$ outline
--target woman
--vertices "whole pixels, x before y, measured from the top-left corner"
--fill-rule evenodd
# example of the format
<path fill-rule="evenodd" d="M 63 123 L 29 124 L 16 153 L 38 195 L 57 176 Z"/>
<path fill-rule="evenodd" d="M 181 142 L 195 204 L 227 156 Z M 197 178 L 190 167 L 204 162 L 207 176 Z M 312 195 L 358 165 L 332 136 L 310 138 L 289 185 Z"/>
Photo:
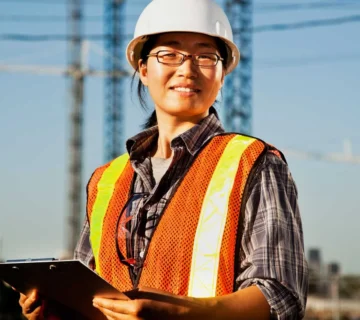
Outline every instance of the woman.
<path fill-rule="evenodd" d="M 156 108 L 147 129 L 127 141 L 127 153 L 96 170 L 90 180 L 88 186 L 87 218 L 75 255 L 94 269 L 105 279 L 121 291 L 144 286 L 166 291 L 175 295 L 191 297 L 201 303 L 184 306 L 144 299 L 120 301 L 96 297 L 92 303 L 109 319 L 270 319 L 295 319 L 304 317 L 307 291 L 307 269 L 304 253 L 301 222 L 297 202 L 297 191 L 287 166 L 279 151 L 258 139 L 237 134 L 225 134 L 213 105 L 228 73 L 234 69 L 239 60 L 239 52 L 232 40 L 231 26 L 221 8 L 210 0 L 153 0 L 138 19 L 134 38 L 127 47 L 128 62 L 138 73 L 140 80 L 138 91 L 140 95 L 145 85 Z M 22 305 L 29 306 L 29 300 L 22 296 Z"/>

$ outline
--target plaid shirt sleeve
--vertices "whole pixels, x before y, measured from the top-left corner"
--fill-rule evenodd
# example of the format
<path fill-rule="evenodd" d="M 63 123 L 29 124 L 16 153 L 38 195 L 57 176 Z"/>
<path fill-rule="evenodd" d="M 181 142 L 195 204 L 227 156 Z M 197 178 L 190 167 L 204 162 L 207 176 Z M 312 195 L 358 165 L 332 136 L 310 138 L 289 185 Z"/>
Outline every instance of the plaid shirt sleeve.
<path fill-rule="evenodd" d="M 74 253 L 74 259 L 77 259 L 81 261 L 94 271 L 95 269 L 95 261 L 89 238 L 90 234 L 90 230 L 89 225 L 87 218 L 86 217 L 84 222 L 82 230 L 76 247 Z"/>
<path fill-rule="evenodd" d="M 241 226 L 242 230 L 240 251 L 240 271 L 236 280 L 239 290 L 255 284 L 262 292 L 270 305 L 272 319 L 300 319 L 304 317 L 307 296 L 308 280 L 308 270 L 304 250 L 303 235 L 301 219 L 297 201 L 297 190 L 287 165 L 275 155 L 268 153 L 264 162 L 250 190 Z"/>

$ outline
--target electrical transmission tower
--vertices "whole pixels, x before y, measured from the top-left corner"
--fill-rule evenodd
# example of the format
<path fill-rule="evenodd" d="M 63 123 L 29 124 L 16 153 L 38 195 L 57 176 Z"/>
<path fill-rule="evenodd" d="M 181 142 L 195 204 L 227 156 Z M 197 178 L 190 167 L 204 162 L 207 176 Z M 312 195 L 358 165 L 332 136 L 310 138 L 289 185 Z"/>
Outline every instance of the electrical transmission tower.
<path fill-rule="evenodd" d="M 70 230 L 68 239 L 67 256 L 73 253 L 80 231 L 80 220 L 82 208 L 81 204 L 82 178 L 82 157 L 83 135 L 83 107 L 84 75 L 82 71 L 81 51 L 83 38 L 82 27 L 82 0 L 68 0 L 69 19 L 68 24 L 70 28 L 69 55 L 69 64 L 71 88 L 71 105 L 70 128 L 70 146 L 69 183 L 69 224 Z"/>
<path fill-rule="evenodd" d="M 252 97 L 252 0 L 225 0 L 224 7 L 225 11 L 228 16 L 233 29 L 235 44 L 239 47 L 241 56 L 240 61 L 240 65 L 230 74 L 226 77 L 224 97 L 225 127 L 229 131 L 242 132 L 240 133 L 251 134 Z"/>
<path fill-rule="evenodd" d="M 105 28 L 105 32 L 107 36 L 105 43 L 105 49 L 110 55 L 116 59 L 105 58 L 105 70 L 110 74 L 105 80 L 105 160 L 108 161 L 120 155 L 123 150 L 123 138 L 125 130 L 124 125 L 124 114 L 125 109 L 123 104 L 124 100 L 124 76 L 120 74 L 126 63 L 124 60 L 124 43 L 123 39 L 125 32 L 125 0 L 105 0 L 105 12 L 104 16 Z"/>

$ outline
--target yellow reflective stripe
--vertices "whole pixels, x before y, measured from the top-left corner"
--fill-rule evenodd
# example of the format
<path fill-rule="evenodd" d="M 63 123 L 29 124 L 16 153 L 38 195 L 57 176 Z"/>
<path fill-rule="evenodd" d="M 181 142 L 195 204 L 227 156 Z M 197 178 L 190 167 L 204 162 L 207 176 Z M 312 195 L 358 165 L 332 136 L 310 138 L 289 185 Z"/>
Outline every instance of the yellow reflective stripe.
<path fill-rule="evenodd" d="M 240 136 L 235 136 L 227 145 L 216 167 L 211 179 L 204 198 L 199 220 L 195 237 L 189 283 L 188 295 L 192 297 L 213 297 L 216 293 L 218 270 L 221 244 L 228 212 L 228 205 L 230 196 L 234 183 L 240 160 L 243 153 L 246 149 L 256 139 Z"/>
<path fill-rule="evenodd" d="M 114 190 L 116 181 L 117 181 L 124 169 L 129 158 L 129 155 L 126 153 L 112 161 L 108 168 L 105 169 L 97 185 L 97 194 L 92 211 L 91 217 L 90 230 L 90 239 L 93 252 L 95 260 L 96 270 L 100 275 L 99 253 L 101 241 L 103 224 L 103 220 L 107 211 L 109 203 L 112 197 Z"/>

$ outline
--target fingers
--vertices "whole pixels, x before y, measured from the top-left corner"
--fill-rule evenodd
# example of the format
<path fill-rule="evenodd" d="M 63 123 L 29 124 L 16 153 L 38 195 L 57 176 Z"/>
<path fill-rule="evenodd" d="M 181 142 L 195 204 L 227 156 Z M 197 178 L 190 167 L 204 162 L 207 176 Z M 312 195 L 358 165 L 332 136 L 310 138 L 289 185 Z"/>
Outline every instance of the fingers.
<path fill-rule="evenodd" d="M 19 303 L 21 307 L 23 305 L 25 301 L 28 297 L 21 293 L 20 294 Z"/>
<path fill-rule="evenodd" d="M 128 315 L 120 314 L 114 312 L 110 310 L 99 307 L 97 308 L 105 315 L 108 320 L 130 320 L 129 316 Z"/>
<path fill-rule="evenodd" d="M 108 309 L 103 308 L 98 306 L 97 308 L 105 315 L 108 320 L 139 320 L 141 319 L 134 316 L 126 314 L 118 313 Z"/>
<path fill-rule="evenodd" d="M 138 317 L 138 307 L 134 305 L 134 301 L 118 300 L 107 299 L 99 298 L 95 298 L 93 301 L 93 305 L 98 309 L 110 320 L 137 320 L 143 318 Z"/>
<path fill-rule="evenodd" d="M 23 315 L 28 319 L 40 319 L 41 311 L 41 306 L 42 302 L 38 295 L 37 290 L 33 290 L 29 296 L 25 296 L 24 294 L 20 294 L 19 304 L 21 305 Z"/>
<path fill-rule="evenodd" d="M 93 301 L 93 305 L 97 308 L 101 308 L 109 310 L 114 312 L 121 313 L 129 313 L 129 311 L 126 302 L 126 300 L 124 304 L 122 300 L 105 299 L 99 298 L 95 298 Z"/>

